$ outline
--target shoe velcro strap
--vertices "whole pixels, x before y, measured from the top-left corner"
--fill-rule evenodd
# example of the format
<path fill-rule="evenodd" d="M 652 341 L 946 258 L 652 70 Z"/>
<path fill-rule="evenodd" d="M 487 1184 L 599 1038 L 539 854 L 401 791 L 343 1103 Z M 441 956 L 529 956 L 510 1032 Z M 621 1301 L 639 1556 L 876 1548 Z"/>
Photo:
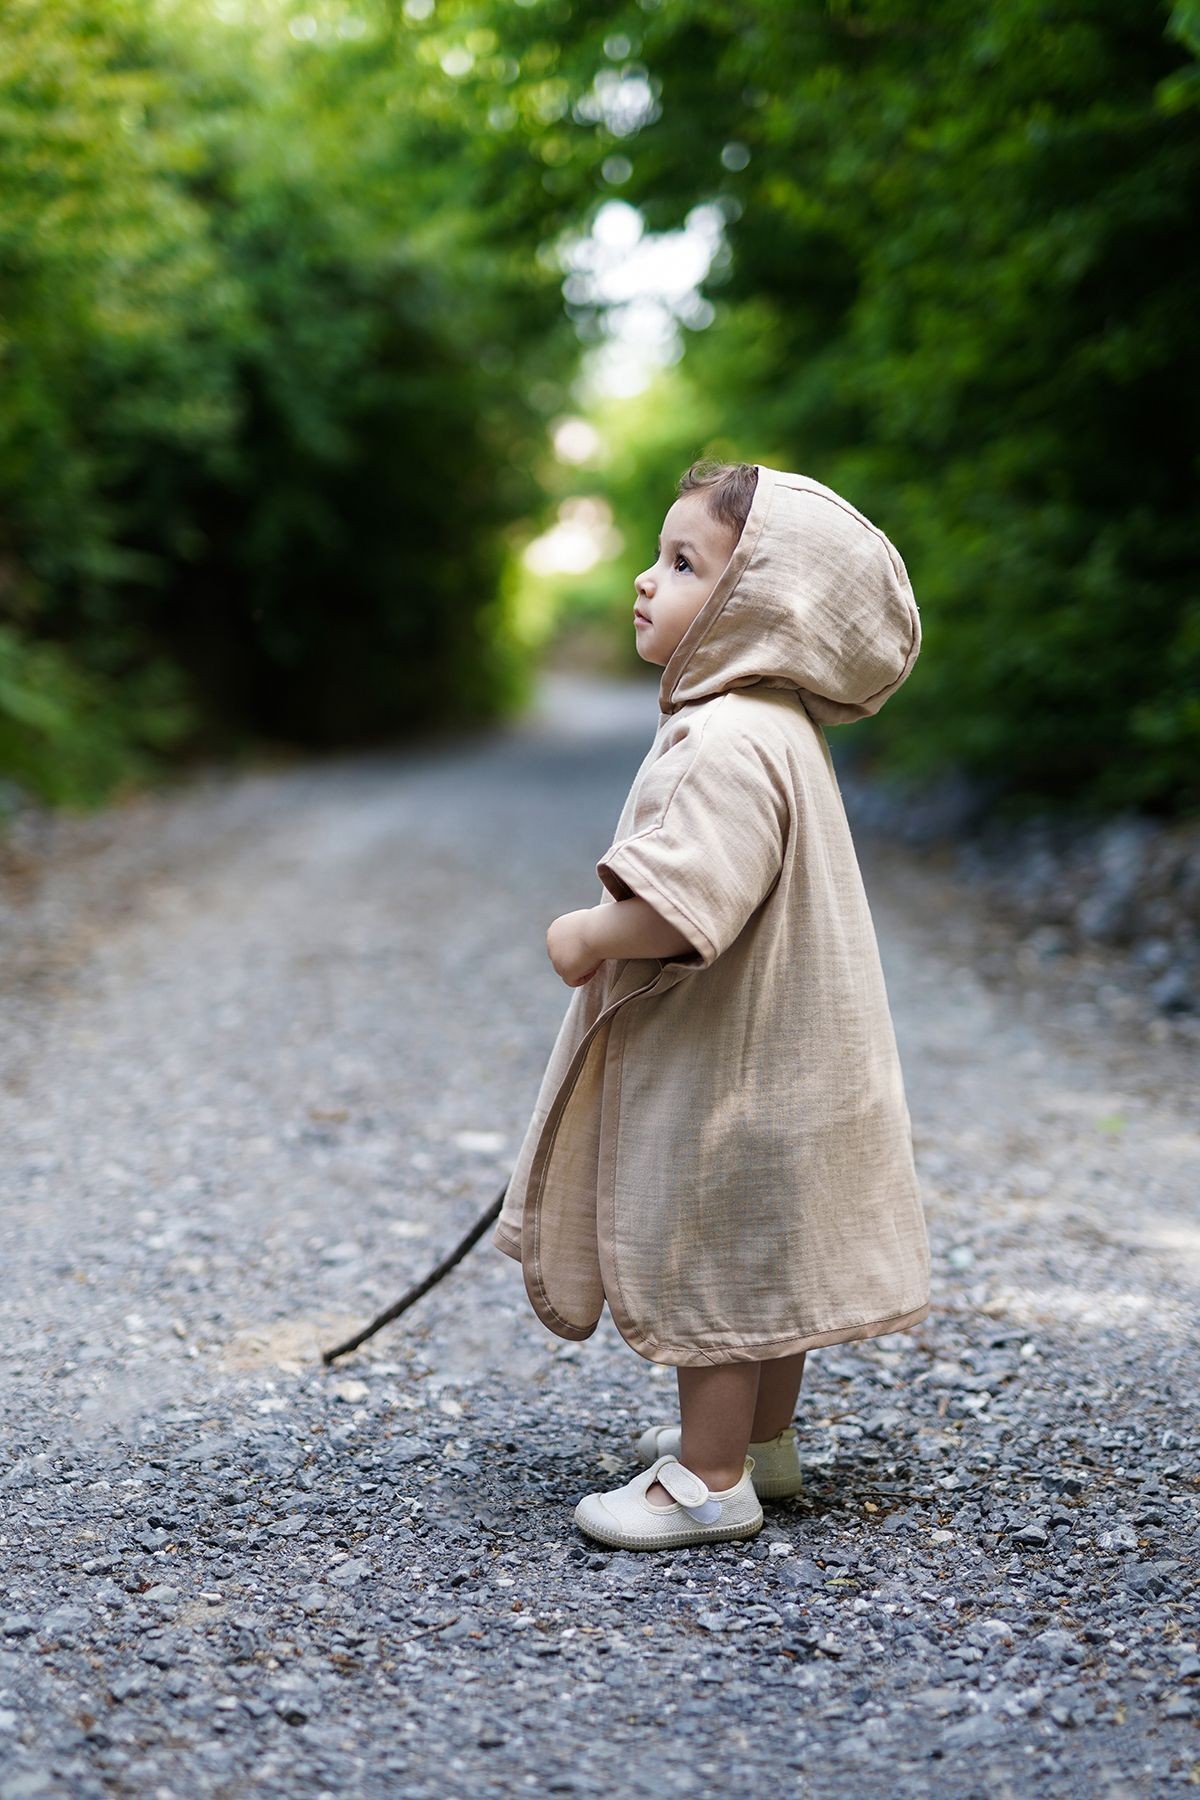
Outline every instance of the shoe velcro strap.
<path fill-rule="evenodd" d="M 720 1502 L 712 1498 L 706 1483 L 674 1458 L 667 1458 L 659 1467 L 656 1478 L 663 1487 L 681 1507 L 700 1523 L 712 1522 L 721 1514 Z"/>

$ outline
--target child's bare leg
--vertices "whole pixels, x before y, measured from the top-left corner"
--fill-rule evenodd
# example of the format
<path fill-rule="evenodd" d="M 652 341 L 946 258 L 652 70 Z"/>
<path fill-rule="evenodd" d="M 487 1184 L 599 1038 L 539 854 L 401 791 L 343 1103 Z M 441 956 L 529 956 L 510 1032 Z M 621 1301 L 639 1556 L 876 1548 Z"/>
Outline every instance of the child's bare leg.
<path fill-rule="evenodd" d="M 756 1406 L 760 1367 L 756 1361 L 677 1368 L 682 1427 L 679 1461 L 714 1489 L 721 1490 L 734 1486 L 742 1477 Z M 658 1481 L 649 1485 L 646 1498 L 653 1504 L 668 1505 L 675 1503 Z"/>
<path fill-rule="evenodd" d="M 759 1365 L 760 1374 L 755 1413 L 751 1431 L 751 1442 L 762 1443 L 777 1436 L 793 1420 L 804 1371 L 806 1351 L 791 1356 L 765 1361 Z"/>
<path fill-rule="evenodd" d="M 775 1438 L 794 1418 L 805 1366 L 806 1351 L 760 1363 L 741 1363 L 677 1369 L 682 1425 L 680 1461 L 715 1489 L 731 1487 L 740 1479 L 748 1444 Z M 670 1505 L 671 1498 L 657 1481 L 646 1492 L 653 1504 Z"/>

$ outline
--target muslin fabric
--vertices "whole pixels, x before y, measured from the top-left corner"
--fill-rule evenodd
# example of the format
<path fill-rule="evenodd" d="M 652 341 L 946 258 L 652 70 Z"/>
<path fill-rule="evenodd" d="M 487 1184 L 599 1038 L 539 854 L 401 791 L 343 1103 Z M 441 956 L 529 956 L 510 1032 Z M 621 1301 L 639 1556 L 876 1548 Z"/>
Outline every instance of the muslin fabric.
<path fill-rule="evenodd" d="M 608 961 L 570 997 L 515 1164 L 493 1242 L 522 1265 L 527 1294 L 542 1323 L 564 1339 L 591 1336 L 606 1304 L 621 1335 L 648 1361 L 688 1366 L 769 1358 L 909 1328 L 928 1316 L 930 1257 L 902 1073 L 873 923 L 823 726 L 872 715 L 909 675 L 921 647 L 920 619 L 903 561 L 887 537 L 844 498 L 812 478 L 761 466 L 747 523 L 726 569 L 661 673 L 658 726 L 597 869 L 603 905 L 640 894 L 692 944 L 677 957 Z"/>

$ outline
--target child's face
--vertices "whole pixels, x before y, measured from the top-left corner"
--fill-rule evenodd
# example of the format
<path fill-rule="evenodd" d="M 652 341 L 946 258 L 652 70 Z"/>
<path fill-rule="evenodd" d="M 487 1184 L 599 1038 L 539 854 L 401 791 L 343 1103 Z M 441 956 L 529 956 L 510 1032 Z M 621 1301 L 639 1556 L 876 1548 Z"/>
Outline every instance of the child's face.
<path fill-rule="evenodd" d="M 694 618 L 711 594 L 737 543 L 737 532 L 710 516 L 702 494 L 692 493 L 677 498 L 664 519 L 657 562 L 636 577 L 635 629 L 638 653 L 644 660 L 665 666 Z"/>

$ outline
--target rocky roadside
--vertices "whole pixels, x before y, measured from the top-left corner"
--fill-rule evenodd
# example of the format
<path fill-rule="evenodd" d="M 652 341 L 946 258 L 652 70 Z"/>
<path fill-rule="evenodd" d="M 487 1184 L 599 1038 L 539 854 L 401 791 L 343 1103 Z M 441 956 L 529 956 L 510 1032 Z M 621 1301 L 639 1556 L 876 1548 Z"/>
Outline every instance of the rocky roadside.
<path fill-rule="evenodd" d="M 812 1352 L 797 1417 L 807 1485 L 750 1544 L 645 1556 L 599 1551 L 570 1521 L 579 1494 L 631 1478 L 638 1431 L 675 1415 L 673 1375 L 634 1356 L 607 1319 L 585 1344 L 553 1339 L 529 1312 L 516 1266 L 482 1246 L 403 1322 L 330 1371 L 319 1352 L 400 1292 L 467 1228 L 505 1180 L 565 998 L 543 955 L 547 919 L 594 896 L 594 861 L 646 741 L 645 696 L 567 684 L 520 730 L 401 756 L 347 758 L 200 781 L 88 821 L 55 821 L 4 883 L 5 1032 L 0 1043 L 0 1202 L 6 1227 L 0 1301 L 0 1549 L 0 1800 L 191 1800 L 192 1796 L 690 1795 L 763 1784 L 802 1796 L 1139 1796 L 1200 1781 L 1200 1465 L 1196 1456 L 1197 1062 L 1190 1040 L 1132 990 L 1126 1015 L 1071 976 L 1031 984 L 1016 935 L 935 857 L 862 833 L 861 850 L 901 1046 L 935 1267 L 931 1316 L 913 1332 Z"/>
<path fill-rule="evenodd" d="M 999 938 L 1022 953 L 1025 975 L 1062 963 L 1061 973 L 1074 973 L 1084 991 L 1119 990 L 1165 1022 L 1165 1034 L 1200 1043 L 1200 820 L 1166 821 L 1130 812 L 1105 819 L 1074 818 L 1045 811 L 1011 822 L 988 816 L 985 788 L 958 776 L 908 789 L 859 775 L 852 765 L 838 772 L 848 814 L 858 829 L 936 860 L 996 916 Z"/>

